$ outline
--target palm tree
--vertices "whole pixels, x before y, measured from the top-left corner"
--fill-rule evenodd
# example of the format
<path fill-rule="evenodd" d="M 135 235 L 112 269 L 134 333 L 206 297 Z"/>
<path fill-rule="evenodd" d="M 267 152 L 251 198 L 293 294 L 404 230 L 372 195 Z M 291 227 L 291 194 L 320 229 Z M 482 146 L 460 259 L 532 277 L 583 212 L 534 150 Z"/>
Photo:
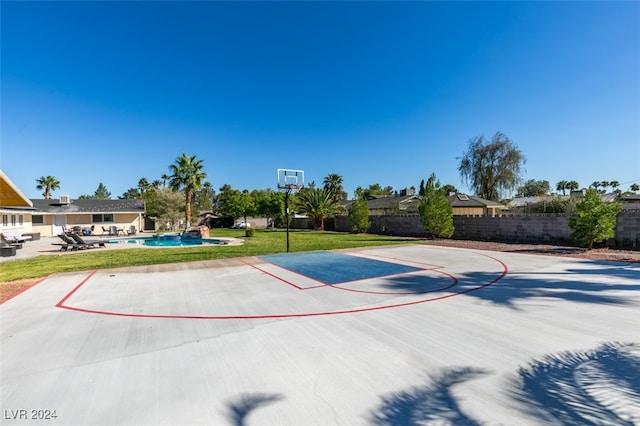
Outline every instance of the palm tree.
<path fill-rule="evenodd" d="M 155 179 L 157 180 L 152 181 L 150 185 L 151 185 L 152 188 L 157 190 L 161 188 L 162 182 L 163 181 Z"/>
<path fill-rule="evenodd" d="M 60 183 L 55 177 L 51 176 L 43 176 L 36 180 L 37 184 L 36 189 L 40 190 L 44 190 L 43 195 L 45 199 L 50 199 L 51 192 L 55 190 L 60 188 Z"/>
<path fill-rule="evenodd" d="M 556 190 L 561 191 L 562 191 L 562 195 L 563 195 L 567 194 L 565 192 L 567 188 L 568 184 L 568 181 L 564 180 L 560 180 L 562 181 L 557 182 L 556 186 Z"/>
<path fill-rule="evenodd" d="M 611 186 L 614 191 L 620 186 L 620 183 L 618 181 L 614 180 L 615 181 L 612 181 L 608 184 Z"/>
<path fill-rule="evenodd" d="M 640 185 L 635 183 L 630 186 L 630 190 L 634 192 L 634 193 L 638 191 L 639 189 L 640 191 Z"/>
<path fill-rule="evenodd" d="M 199 189 L 206 178 L 206 174 L 203 170 L 203 163 L 201 159 L 196 159 L 196 155 L 189 157 L 186 153 L 182 153 L 182 155 L 176 159 L 175 163 L 169 166 L 172 173 L 169 184 L 172 189 L 177 190 L 184 188 L 185 196 L 185 216 L 187 228 L 190 224 L 191 212 L 191 203 L 192 191 Z"/>
<path fill-rule="evenodd" d="M 343 194 L 344 190 L 343 185 L 343 178 L 338 174 L 333 173 L 326 176 L 323 182 L 324 188 L 331 196 L 333 200 L 337 202 L 343 198 Z"/>
<path fill-rule="evenodd" d="M 573 180 L 567 182 L 567 189 L 571 191 L 576 190 L 579 188 L 579 185 L 577 181 Z"/>
<path fill-rule="evenodd" d="M 161 179 L 163 183 L 163 189 L 166 189 L 167 183 L 167 182 L 170 178 L 171 177 L 167 174 L 162 174 L 161 177 Z"/>
<path fill-rule="evenodd" d="M 601 181 L 600 184 L 601 187 L 602 185 L 603 191 L 601 192 L 606 192 L 607 187 L 611 186 L 610 185 L 610 182 L 606 181 Z"/>
<path fill-rule="evenodd" d="M 340 208 L 339 204 L 333 199 L 332 194 L 323 188 L 307 188 L 299 192 L 298 197 L 298 208 L 300 212 L 307 215 L 314 223 L 314 228 L 318 230 L 324 230 L 324 220 L 328 217 L 338 212 Z"/>
<path fill-rule="evenodd" d="M 149 184 L 148 180 L 144 177 L 143 177 L 139 180 L 138 184 L 138 188 L 141 194 L 144 195 L 149 186 Z"/>
<path fill-rule="evenodd" d="M 600 186 L 601 186 L 601 182 L 599 181 L 595 181 L 589 186 L 595 189 L 597 191 Z"/>

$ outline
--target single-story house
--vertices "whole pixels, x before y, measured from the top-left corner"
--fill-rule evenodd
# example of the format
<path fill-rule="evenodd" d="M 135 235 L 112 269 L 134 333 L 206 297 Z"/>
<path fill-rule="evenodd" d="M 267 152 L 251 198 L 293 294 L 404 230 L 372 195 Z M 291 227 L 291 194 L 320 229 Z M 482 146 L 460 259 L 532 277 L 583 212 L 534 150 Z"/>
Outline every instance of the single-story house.
<path fill-rule="evenodd" d="M 138 231 L 144 229 L 145 201 L 138 199 L 81 199 L 73 200 L 68 197 L 61 197 L 57 199 L 31 199 L 34 209 L 32 216 L 32 226 L 33 232 L 38 232 L 43 236 L 49 236 L 56 235 L 61 232 L 64 225 L 70 228 L 79 226 L 83 229 L 93 229 L 93 234 L 99 235 L 106 232 L 110 226 L 115 226 L 120 229 L 127 230 L 133 225 Z"/>
<path fill-rule="evenodd" d="M 372 196 L 367 201 L 370 215 L 382 215 L 405 214 L 416 214 L 418 210 L 417 209 L 420 202 L 420 197 L 416 195 L 406 195 L 402 196 Z"/>
<path fill-rule="evenodd" d="M 579 201 L 584 197 L 586 190 L 577 190 L 575 191 L 571 191 L 571 195 L 550 195 L 523 197 L 515 198 L 508 202 L 508 207 L 514 209 L 526 209 L 527 206 L 546 203 L 551 203 L 555 201 L 566 201 L 572 199 Z M 608 203 L 612 203 L 618 201 L 622 202 L 624 209 L 628 210 L 640 208 L 640 195 L 636 194 L 620 194 L 616 192 L 612 192 L 610 193 L 603 193 L 599 194 L 602 201 Z"/>
<path fill-rule="evenodd" d="M 0 227 L 0 232 L 14 232 L 22 234 L 26 234 L 31 232 L 31 215 L 34 209 L 32 203 L 8 177 L 0 169 L 0 213 L 2 220 Z"/>
<path fill-rule="evenodd" d="M 568 196 L 546 195 L 542 196 L 538 196 L 518 197 L 511 200 L 507 203 L 508 207 L 516 209 L 519 208 L 525 208 L 529 205 L 544 203 L 550 203 L 558 199 L 568 199 Z"/>
<path fill-rule="evenodd" d="M 488 200 L 478 197 L 460 193 L 450 193 L 447 198 L 453 210 L 453 215 L 467 215 L 490 216 L 495 216 L 508 208 L 503 204 L 498 202 Z"/>
<path fill-rule="evenodd" d="M 0 227 L 0 232 L 14 232 L 24 234 L 38 234 L 43 237 L 56 235 L 61 232 L 64 226 L 72 227 L 77 226 L 87 229 L 94 228 L 94 234 L 102 234 L 102 227 L 107 229 L 111 226 L 115 226 L 120 229 L 127 230 L 133 225 L 138 230 L 143 229 L 145 208 L 144 200 L 130 199 L 104 200 L 91 199 L 87 200 L 80 199 L 74 200 L 67 196 L 62 196 L 57 199 L 28 199 L 7 176 L 0 169 L 0 213 L 2 220 Z"/>
<path fill-rule="evenodd" d="M 619 200 L 622 204 L 623 210 L 640 210 L 640 194 L 634 194 L 624 194 L 620 196 Z"/>
<path fill-rule="evenodd" d="M 419 205 L 422 197 L 418 195 L 405 195 L 403 196 L 384 196 L 372 197 L 367 200 L 370 215 L 417 214 Z M 454 215 L 471 215 L 494 216 L 508 208 L 501 203 L 487 200 L 477 197 L 459 193 L 451 193 L 447 198 L 449 203 L 452 207 Z M 349 202 L 344 206 L 347 210 L 351 202 Z"/>

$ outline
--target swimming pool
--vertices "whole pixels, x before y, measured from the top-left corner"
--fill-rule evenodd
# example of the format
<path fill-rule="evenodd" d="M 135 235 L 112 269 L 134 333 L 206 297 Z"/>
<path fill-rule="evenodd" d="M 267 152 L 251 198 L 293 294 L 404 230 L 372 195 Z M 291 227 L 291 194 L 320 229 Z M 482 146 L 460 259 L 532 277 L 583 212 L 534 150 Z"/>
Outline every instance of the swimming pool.
<path fill-rule="evenodd" d="M 142 237 L 138 237 L 136 238 L 132 238 L 113 240 L 108 241 L 111 244 L 135 244 L 144 246 L 161 247 L 187 247 L 201 245 L 223 245 L 228 244 L 227 241 L 216 239 L 185 238 L 185 239 L 165 237 L 166 238 Z"/>

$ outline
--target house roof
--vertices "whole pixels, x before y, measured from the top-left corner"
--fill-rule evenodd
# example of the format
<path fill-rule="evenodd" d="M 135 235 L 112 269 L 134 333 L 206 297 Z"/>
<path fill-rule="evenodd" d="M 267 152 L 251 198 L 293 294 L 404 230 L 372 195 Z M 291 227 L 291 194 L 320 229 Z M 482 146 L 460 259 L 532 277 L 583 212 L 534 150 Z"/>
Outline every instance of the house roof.
<path fill-rule="evenodd" d="M 407 206 L 419 201 L 419 197 L 415 195 L 411 195 L 407 196 L 390 196 L 373 198 L 368 200 L 367 201 L 369 209 L 383 209 L 398 208 L 402 205 L 403 206 Z"/>
<path fill-rule="evenodd" d="M 145 204 L 144 200 L 136 199 L 118 199 L 114 200 L 88 199 L 81 199 L 73 200 L 68 204 L 62 203 L 57 199 L 31 199 L 34 208 L 41 212 L 55 214 L 82 213 L 144 213 L 145 209 Z"/>
<path fill-rule="evenodd" d="M 625 202 L 640 202 L 640 194 L 625 194 L 620 197 L 620 201 Z"/>
<path fill-rule="evenodd" d="M 378 210 L 399 208 L 403 209 L 418 203 L 421 198 L 419 195 L 410 195 L 406 196 L 390 196 L 374 197 L 367 200 L 369 209 L 378 209 Z M 449 204 L 453 207 L 461 208 L 464 207 L 469 207 L 495 208 L 506 209 L 505 205 L 500 203 L 464 194 L 457 193 L 447 197 Z"/>
<path fill-rule="evenodd" d="M 28 208 L 32 207 L 32 203 L 6 175 L 0 169 L 0 206 L 5 207 L 11 207 L 15 208 L 17 207 Z"/>
<path fill-rule="evenodd" d="M 462 207 L 476 208 L 480 207 L 485 208 L 498 208 L 505 209 L 506 206 L 498 202 L 487 200 L 482 198 L 460 193 L 455 193 L 457 194 L 452 194 L 447 197 L 450 205 L 455 208 L 464 208 Z"/>
<path fill-rule="evenodd" d="M 564 196 L 547 195 L 543 196 L 520 197 L 512 199 L 508 204 L 511 207 L 520 207 L 525 206 L 529 204 L 533 204 L 545 202 L 550 202 L 556 199 L 568 199 L 570 196 Z"/>
<path fill-rule="evenodd" d="M 549 195 L 541 196 L 523 197 L 515 198 L 507 204 L 511 207 L 520 207 L 525 206 L 528 204 L 533 204 L 545 202 L 550 202 L 554 200 L 567 200 L 571 198 L 581 198 L 585 195 L 583 191 L 572 191 L 572 196 L 560 195 Z M 629 202 L 640 201 L 640 195 L 634 194 L 627 194 L 620 196 L 615 192 L 609 193 L 599 194 L 602 201 L 609 203 L 613 202 L 617 200 Z"/>

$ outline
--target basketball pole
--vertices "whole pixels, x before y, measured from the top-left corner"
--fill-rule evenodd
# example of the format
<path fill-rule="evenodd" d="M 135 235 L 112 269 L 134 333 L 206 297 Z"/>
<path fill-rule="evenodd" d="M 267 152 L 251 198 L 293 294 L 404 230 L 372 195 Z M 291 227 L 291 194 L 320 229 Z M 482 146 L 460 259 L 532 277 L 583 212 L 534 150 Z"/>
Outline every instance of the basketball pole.
<path fill-rule="evenodd" d="M 304 185 L 304 171 L 300 170 L 286 169 L 278 169 L 277 172 L 278 190 L 285 190 L 285 201 L 284 199 L 285 207 L 286 235 L 286 253 L 290 253 L 290 235 L 289 204 L 289 200 L 291 192 L 300 190 Z"/>
<path fill-rule="evenodd" d="M 288 187 L 285 191 L 285 210 L 286 232 L 286 251 L 288 254 L 290 250 L 289 231 L 289 195 L 291 190 L 292 189 Z"/>

